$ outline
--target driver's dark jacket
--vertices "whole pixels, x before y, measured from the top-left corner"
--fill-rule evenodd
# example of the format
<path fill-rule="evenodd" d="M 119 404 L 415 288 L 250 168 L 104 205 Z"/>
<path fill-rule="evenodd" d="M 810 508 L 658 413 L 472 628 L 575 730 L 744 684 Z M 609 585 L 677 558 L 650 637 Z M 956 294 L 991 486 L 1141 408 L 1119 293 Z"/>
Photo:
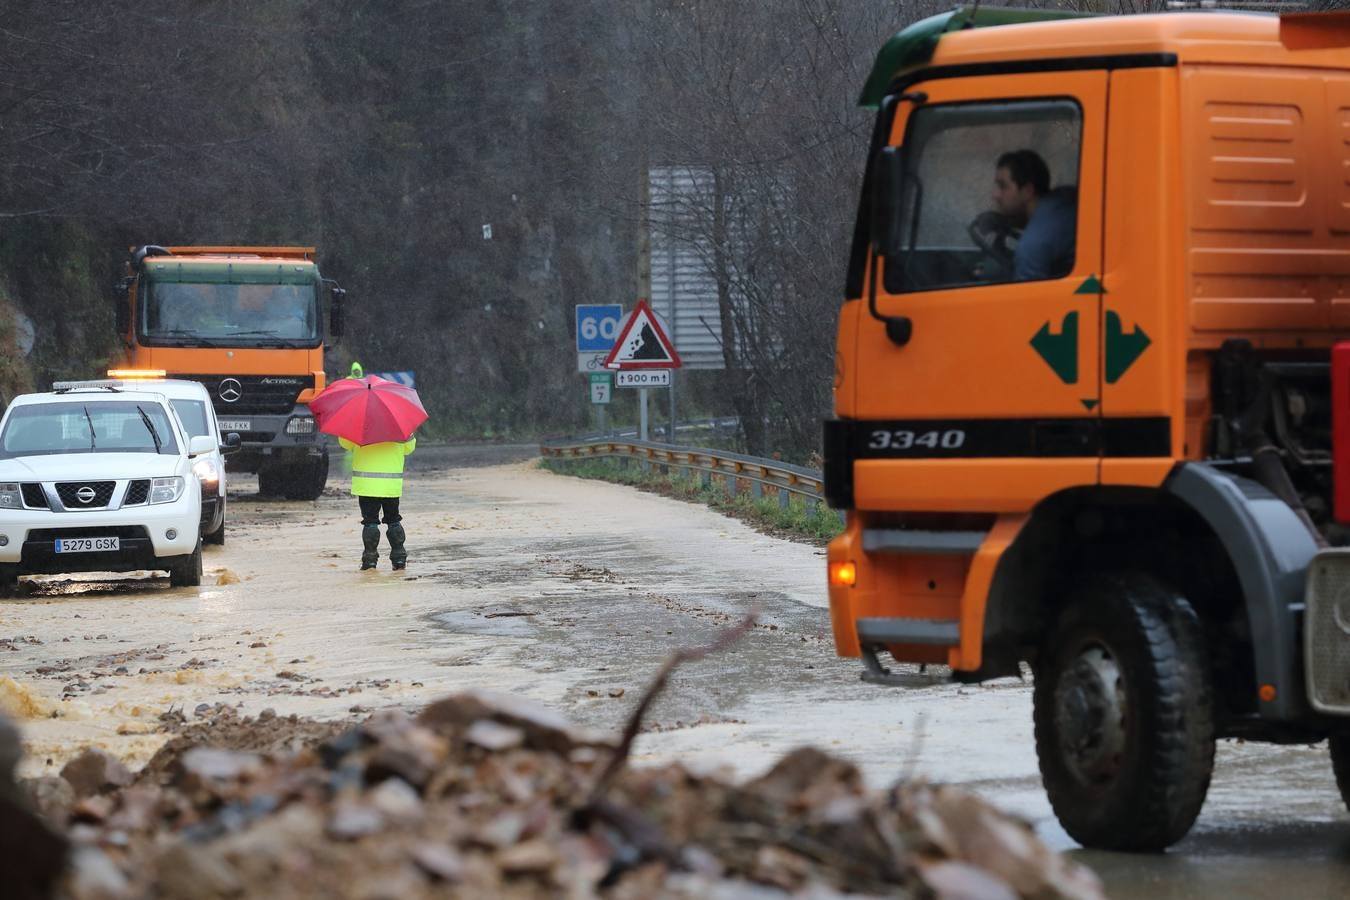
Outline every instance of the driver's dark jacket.
<path fill-rule="evenodd" d="M 1066 276 L 1072 268 L 1075 254 L 1077 188 L 1069 186 L 1054 189 L 1039 200 L 1034 211 L 1020 237 L 1014 251 L 1013 281 L 1044 280 Z"/>

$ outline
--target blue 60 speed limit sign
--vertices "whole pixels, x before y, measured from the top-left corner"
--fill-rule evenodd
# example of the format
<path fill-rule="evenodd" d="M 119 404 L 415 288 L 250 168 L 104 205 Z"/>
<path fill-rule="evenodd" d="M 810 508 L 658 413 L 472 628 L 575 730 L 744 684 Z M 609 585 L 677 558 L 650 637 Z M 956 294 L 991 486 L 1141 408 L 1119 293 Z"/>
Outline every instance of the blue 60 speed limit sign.
<path fill-rule="evenodd" d="M 622 323 L 623 315 L 622 305 L 617 304 L 611 305 L 576 305 L 576 348 L 579 353 L 609 351 L 613 346 Z"/>

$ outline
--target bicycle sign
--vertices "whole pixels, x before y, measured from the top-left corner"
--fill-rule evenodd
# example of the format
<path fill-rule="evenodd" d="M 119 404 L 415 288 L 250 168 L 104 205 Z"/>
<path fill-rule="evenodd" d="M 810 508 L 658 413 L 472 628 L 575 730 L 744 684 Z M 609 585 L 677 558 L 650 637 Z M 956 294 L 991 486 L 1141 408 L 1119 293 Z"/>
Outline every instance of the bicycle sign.
<path fill-rule="evenodd" d="M 576 316 L 576 348 L 579 353 L 606 352 L 612 348 L 618 335 L 623 317 L 622 305 L 617 304 L 610 305 L 579 305 L 575 306 Z"/>

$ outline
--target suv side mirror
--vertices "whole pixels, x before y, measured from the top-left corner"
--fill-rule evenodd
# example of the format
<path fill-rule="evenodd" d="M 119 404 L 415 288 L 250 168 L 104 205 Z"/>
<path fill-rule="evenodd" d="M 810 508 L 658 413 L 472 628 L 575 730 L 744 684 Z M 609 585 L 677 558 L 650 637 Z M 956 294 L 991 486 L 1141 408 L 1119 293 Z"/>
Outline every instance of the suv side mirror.
<path fill-rule="evenodd" d="M 339 287 L 332 287 L 331 292 L 330 323 L 329 331 L 332 339 L 337 340 L 343 336 L 345 327 L 345 305 L 346 291 Z"/>
<path fill-rule="evenodd" d="M 236 452 L 241 449 L 242 444 L 241 435 L 235 432 L 231 432 L 223 436 L 219 449 L 222 454 L 228 454 Z"/>
<path fill-rule="evenodd" d="M 886 146 L 879 150 L 873 162 L 871 201 L 871 236 L 874 249 L 879 255 L 890 256 L 899 251 L 901 242 L 900 197 L 904 181 L 903 158 L 900 147 Z"/>
<path fill-rule="evenodd" d="M 196 456 L 213 452 L 217 449 L 217 442 L 209 435 L 197 435 L 190 438 L 188 445 L 188 451 L 190 456 Z"/>

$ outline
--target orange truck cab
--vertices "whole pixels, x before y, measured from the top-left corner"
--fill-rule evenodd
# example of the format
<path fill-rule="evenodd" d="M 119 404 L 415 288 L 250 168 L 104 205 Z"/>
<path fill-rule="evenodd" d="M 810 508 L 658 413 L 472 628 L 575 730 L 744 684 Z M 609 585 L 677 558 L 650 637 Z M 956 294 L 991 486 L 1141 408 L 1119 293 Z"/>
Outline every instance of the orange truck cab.
<path fill-rule="evenodd" d="M 239 450 L 229 457 L 229 468 L 258 473 L 260 493 L 312 500 L 321 495 L 329 469 L 328 449 L 306 404 L 325 387 L 323 305 L 324 293 L 330 294 L 328 334 L 335 339 L 342 335 L 344 291 L 319 273 L 313 247 L 164 247 L 149 245 L 134 249 L 124 278 L 117 285 L 117 326 L 123 342 L 122 358 L 111 374 L 134 378 L 139 372 L 201 382 L 210 393 L 222 435 L 239 434 Z"/>
<path fill-rule="evenodd" d="M 1350 351 L 1350 15 L 1263 15 L 1205 11 L 1104 18 L 984 7 L 936 16 L 904 29 L 881 50 L 861 100 L 878 111 L 838 328 L 834 418 L 824 426 L 826 495 L 848 522 L 828 550 L 830 612 L 837 652 L 864 661 L 864 678 L 882 684 L 903 681 L 882 662 L 943 664 L 965 682 L 1034 672 L 1035 739 L 1044 783 L 1060 823 L 1085 846 L 1159 850 L 1184 836 L 1204 803 L 1218 737 L 1329 743 L 1342 795 L 1350 799 L 1350 560 Z"/>

